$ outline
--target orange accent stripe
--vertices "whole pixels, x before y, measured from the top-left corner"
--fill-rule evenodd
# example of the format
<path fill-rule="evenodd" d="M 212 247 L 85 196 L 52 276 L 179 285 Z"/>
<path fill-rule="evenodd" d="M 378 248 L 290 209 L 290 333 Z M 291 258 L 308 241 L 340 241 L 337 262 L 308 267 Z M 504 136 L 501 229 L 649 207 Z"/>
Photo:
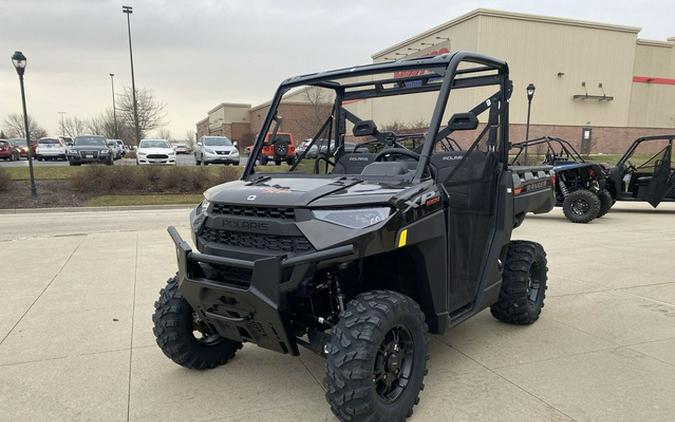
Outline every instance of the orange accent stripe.
<path fill-rule="evenodd" d="M 675 85 L 675 79 L 673 78 L 652 77 L 644 76 L 633 76 L 633 82 L 640 83 L 656 84 L 667 85 Z"/>

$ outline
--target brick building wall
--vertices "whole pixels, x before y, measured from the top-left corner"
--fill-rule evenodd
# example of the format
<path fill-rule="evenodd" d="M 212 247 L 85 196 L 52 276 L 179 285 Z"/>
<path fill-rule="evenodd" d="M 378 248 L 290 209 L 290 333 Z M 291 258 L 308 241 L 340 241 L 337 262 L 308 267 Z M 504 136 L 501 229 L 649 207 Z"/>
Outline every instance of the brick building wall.
<path fill-rule="evenodd" d="M 278 113 L 282 118 L 281 132 L 289 132 L 293 134 L 296 142 L 315 136 L 321 125 L 329 115 L 332 109 L 332 105 L 315 105 L 303 103 L 282 103 L 279 107 Z M 270 107 L 271 106 L 267 105 L 262 107 L 251 110 L 250 125 L 250 132 L 253 139 L 258 132 Z"/>

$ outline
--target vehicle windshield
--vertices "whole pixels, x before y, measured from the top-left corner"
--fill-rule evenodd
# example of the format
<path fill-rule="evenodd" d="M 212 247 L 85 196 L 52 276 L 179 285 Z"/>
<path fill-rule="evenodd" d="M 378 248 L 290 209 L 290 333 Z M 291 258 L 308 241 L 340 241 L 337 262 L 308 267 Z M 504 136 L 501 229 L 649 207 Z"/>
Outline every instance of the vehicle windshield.
<path fill-rule="evenodd" d="M 27 144 L 26 140 L 24 139 L 13 139 L 9 141 L 13 144 L 13 145 L 21 147 L 22 146 L 26 146 Z"/>
<path fill-rule="evenodd" d="M 204 137 L 203 140 L 203 145 L 206 146 L 232 146 L 232 143 L 229 138 L 225 137 Z"/>
<path fill-rule="evenodd" d="M 145 139 L 147 140 L 142 140 L 139 144 L 139 148 L 171 148 L 169 143 L 167 142 L 169 141 L 161 140 L 153 140 Z"/>
<path fill-rule="evenodd" d="M 74 145 L 77 146 L 103 146 L 103 147 L 107 146 L 105 138 L 100 136 L 81 136 L 76 138 L 75 137 Z"/>
<path fill-rule="evenodd" d="M 40 139 L 38 142 L 38 144 L 43 145 L 60 145 L 61 143 L 56 139 Z"/>
<path fill-rule="evenodd" d="M 485 153 L 503 151 L 502 140 L 505 136 L 500 124 L 506 113 L 503 100 L 509 93 L 502 91 L 507 77 L 499 66 L 477 66 L 480 61 L 459 63 L 457 72 L 448 75 L 448 62 L 430 60 L 414 63 L 396 62 L 383 66 L 374 65 L 295 78 L 281 88 L 271 104 L 267 117 L 256 115 L 252 123 L 262 127 L 244 174 L 245 179 L 256 173 L 272 173 L 266 168 L 276 164 L 274 174 L 282 173 L 321 176 L 337 174 L 408 182 L 433 177 L 453 177 L 459 160 L 465 168 L 473 163 L 462 150 L 470 150 L 471 156 L 485 158 Z M 446 77 L 451 82 L 444 84 Z"/>

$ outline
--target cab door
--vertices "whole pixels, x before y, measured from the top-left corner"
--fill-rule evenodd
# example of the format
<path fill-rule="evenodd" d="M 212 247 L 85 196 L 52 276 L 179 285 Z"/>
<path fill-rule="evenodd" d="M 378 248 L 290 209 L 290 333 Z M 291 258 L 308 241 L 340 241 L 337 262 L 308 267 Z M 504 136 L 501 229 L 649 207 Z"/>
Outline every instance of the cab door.
<path fill-rule="evenodd" d="M 655 161 L 653 175 L 647 189 L 646 195 L 644 199 L 654 207 L 657 207 L 665 196 L 673 187 L 675 180 L 673 177 L 671 168 L 672 152 L 672 138 L 669 144 L 664 150 L 659 160 Z"/>

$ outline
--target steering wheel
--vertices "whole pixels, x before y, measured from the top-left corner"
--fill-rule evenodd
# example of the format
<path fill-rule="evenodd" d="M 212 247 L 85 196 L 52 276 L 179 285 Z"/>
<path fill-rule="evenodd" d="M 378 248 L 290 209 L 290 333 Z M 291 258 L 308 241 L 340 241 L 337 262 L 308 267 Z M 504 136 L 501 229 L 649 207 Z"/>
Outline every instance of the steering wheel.
<path fill-rule="evenodd" d="M 315 174 L 319 174 L 320 166 L 319 162 L 323 161 L 332 166 L 335 167 L 336 163 L 330 159 L 328 155 L 324 153 L 319 153 L 316 158 L 314 164 L 314 172 Z"/>
<path fill-rule="evenodd" d="M 626 170 L 632 173 L 633 173 L 637 172 L 637 168 L 629 161 L 628 160 L 625 162 L 626 168 Z"/>
<path fill-rule="evenodd" d="M 373 161 L 376 162 L 384 161 L 381 159 L 388 155 L 400 155 L 408 157 L 414 160 L 419 162 L 421 156 L 417 153 L 403 148 L 386 148 L 381 151 L 374 157 Z M 428 162 L 428 167 L 431 177 L 435 178 L 436 170 L 431 162 Z"/>

